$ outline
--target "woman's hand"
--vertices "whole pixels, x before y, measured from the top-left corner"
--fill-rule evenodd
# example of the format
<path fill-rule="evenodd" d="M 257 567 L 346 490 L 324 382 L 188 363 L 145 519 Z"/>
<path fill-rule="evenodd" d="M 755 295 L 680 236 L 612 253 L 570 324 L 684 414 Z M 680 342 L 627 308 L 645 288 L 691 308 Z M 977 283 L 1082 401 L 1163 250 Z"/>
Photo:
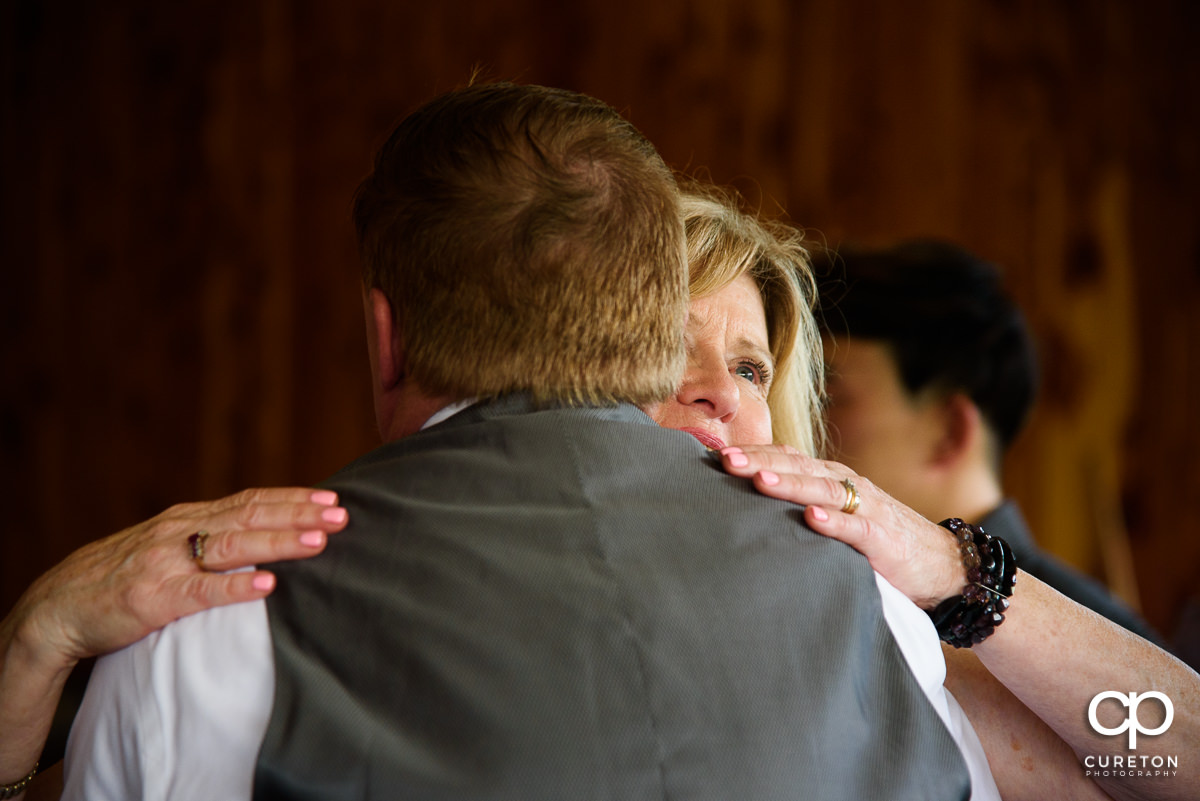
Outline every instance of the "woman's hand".
<path fill-rule="evenodd" d="M 252 489 L 214 501 L 176 505 L 151 519 L 80 548 L 40 578 L 25 592 L 7 618 L 6 634 L 16 634 L 46 663 L 68 667 L 78 660 L 124 647 L 178 618 L 216 606 L 262 598 L 274 590 L 274 575 L 264 570 L 218 573 L 259 563 L 311 557 L 324 549 L 328 534 L 342 529 L 347 523 L 346 510 L 338 507 L 334 492 L 299 488 Z M 208 531 L 202 560 L 192 559 L 187 538 L 198 531 Z"/>
<path fill-rule="evenodd" d="M 174 620 L 211 607 L 262 598 L 275 588 L 274 574 L 264 571 L 218 572 L 272 561 L 306 558 L 324 550 L 328 534 L 343 529 L 348 519 L 332 491 L 291 488 L 246 491 L 215 501 L 177 505 L 151 519 L 80 548 L 34 582 L 0 623 L 0 721 L 4 721 L 4 734 L 0 739 L 0 782 L 28 774 L 43 746 L 67 676 L 78 660 L 115 650 L 134 642 Z M 194 558 L 188 541 L 191 534 L 206 530 L 202 558 Z"/>
<path fill-rule="evenodd" d="M 769 445 L 725 448 L 721 453 L 722 466 L 731 474 L 752 479 L 754 486 L 763 494 L 807 506 L 803 514 L 806 523 L 816 532 L 842 541 L 865 555 L 874 569 L 923 609 L 931 609 L 944 599 L 960 593 L 965 582 L 965 571 L 956 541 L 948 531 L 919 515 L 840 463 L 805 456 L 789 446 Z M 850 496 L 844 481 L 851 480 L 861 501 L 854 513 L 842 512 Z"/>

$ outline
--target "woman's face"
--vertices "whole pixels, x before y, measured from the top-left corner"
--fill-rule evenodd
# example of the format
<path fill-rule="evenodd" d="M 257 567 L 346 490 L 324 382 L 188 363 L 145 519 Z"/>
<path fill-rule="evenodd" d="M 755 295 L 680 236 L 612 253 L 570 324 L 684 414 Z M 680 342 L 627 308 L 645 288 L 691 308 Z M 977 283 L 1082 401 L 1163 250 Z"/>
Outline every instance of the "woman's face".
<path fill-rule="evenodd" d="M 707 447 L 717 449 L 732 445 L 769 444 L 772 440 L 771 421 L 767 398 L 773 367 L 761 294 L 751 276 L 743 275 L 720 291 L 692 300 L 686 331 L 688 363 L 682 384 L 674 396 L 648 411 L 660 425 L 689 432 Z"/>

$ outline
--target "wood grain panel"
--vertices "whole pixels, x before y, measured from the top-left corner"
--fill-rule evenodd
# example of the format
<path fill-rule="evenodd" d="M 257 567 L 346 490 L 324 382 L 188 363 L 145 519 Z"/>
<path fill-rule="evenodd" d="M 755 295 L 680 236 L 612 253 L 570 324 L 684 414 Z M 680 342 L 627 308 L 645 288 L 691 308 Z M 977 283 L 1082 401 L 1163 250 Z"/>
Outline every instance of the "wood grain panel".
<path fill-rule="evenodd" d="M 1200 577 L 1200 512 L 1187 502 L 1200 486 L 1200 435 L 1193 413 L 1200 399 L 1200 213 L 1197 11 L 1181 0 L 1069 2 L 824 0 L 507 2 L 248 2 L 110 3 L 69 10 L 23 0 L 0 9 L 1 120 L 0 265 L 5 384 L 0 405 L 1 478 L 14 501 L 0 546 L 0 603 L 6 608 L 32 577 L 81 543 L 184 500 L 219 495 L 250 485 L 314 482 L 374 443 L 349 207 L 351 194 L 391 124 L 415 104 L 481 73 L 590 91 L 626 112 L 675 166 L 733 184 L 769 213 L 786 213 L 820 239 L 883 242 L 917 234 L 951 237 L 1003 265 L 1041 340 L 1047 377 L 1044 400 L 1009 464 L 1010 483 L 1044 542 L 1076 564 L 1139 593 L 1151 621 L 1169 631 Z M 1122 541 L 1132 550 L 1134 571 L 1121 567 Z"/>

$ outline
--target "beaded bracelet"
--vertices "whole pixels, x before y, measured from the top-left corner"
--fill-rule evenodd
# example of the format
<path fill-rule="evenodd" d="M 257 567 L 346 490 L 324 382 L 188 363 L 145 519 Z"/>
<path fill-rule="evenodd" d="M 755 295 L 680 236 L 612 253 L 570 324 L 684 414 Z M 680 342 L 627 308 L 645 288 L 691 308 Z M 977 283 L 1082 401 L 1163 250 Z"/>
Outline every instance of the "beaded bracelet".
<path fill-rule="evenodd" d="M 1016 582 L 1016 561 L 1010 546 L 1000 538 L 989 535 L 979 526 L 966 523 L 959 518 L 950 518 L 939 523 L 954 535 L 959 545 L 967 572 L 967 582 L 961 594 L 944 600 L 929 613 L 941 640 L 957 648 L 970 647 L 983 641 L 1002 623 Z"/>
<path fill-rule="evenodd" d="M 23 779 L 11 784 L 0 784 L 0 799 L 9 799 L 21 794 L 29 785 L 32 781 L 38 770 L 39 764 L 36 762 L 33 768 Z"/>

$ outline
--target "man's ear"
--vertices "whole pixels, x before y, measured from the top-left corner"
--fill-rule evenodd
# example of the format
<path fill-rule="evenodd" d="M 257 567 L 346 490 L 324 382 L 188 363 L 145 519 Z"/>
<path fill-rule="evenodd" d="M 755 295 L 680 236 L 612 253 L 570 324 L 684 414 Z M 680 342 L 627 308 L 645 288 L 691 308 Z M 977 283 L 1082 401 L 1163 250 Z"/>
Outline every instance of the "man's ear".
<path fill-rule="evenodd" d="M 935 445 L 934 454 L 935 463 L 940 466 L 949 467 L 960 463 L 984 445 L 986 432 L 980 410 L 970 398 L 960 391 L 952 394 L 942 402 L 938 415 L 940 428 L 940 434 Z"/>
<path fill-rule="evenodd" d="M 371 342 L 371 354 L 375 362 L 373 366 L 380 391 L 387 392 L 396 388 L 405 378 L 405 350 L 390 302 L 381 290 L 374 288 L 369 291 L 367 300 Z"/>

